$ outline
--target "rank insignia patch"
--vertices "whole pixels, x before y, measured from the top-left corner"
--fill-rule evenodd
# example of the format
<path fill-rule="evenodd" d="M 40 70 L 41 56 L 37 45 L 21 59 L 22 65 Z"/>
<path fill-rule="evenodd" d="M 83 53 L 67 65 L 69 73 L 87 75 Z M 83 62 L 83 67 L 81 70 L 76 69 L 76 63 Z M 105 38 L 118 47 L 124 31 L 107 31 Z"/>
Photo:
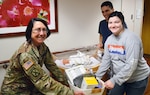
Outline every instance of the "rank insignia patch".
<path fill-rule="evenodd" d="M 30 60 L 28 61 L 27 62 L 23 64 L 23 66 L 27 71 L 34 63 Z"/>
<path fill-rule="evenodd" d="M 30 77 L 30 80 L 31 78 L 33 82 L 36 82 L 42 77 L 43 73 L 39 67 L 37 66 L 32 66 L 28 71 L 28 73 Z"/>
<path fill-rule="evenodd" d="M 40 74 L 40 73 L 37 69 L 33 69 L 31 72 L 31 73 L 34 77 L 38 77 Z"/>

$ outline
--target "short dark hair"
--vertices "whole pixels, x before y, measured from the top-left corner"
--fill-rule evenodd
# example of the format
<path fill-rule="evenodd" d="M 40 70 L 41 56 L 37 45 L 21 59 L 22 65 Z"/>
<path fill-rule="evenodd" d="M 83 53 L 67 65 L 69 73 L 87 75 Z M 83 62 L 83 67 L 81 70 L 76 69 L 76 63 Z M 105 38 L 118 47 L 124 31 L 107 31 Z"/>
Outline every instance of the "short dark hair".
<path fill-rule="evenodd" d="M 113 5 L 110 1 L 106 1 L 101 4 L 101 8 L 104 6 L 108 6 L 112 9 L 113 9 Z"/>
<path fill-rule="evenodd" d="M 47 22 L 44 20 L 40 18 L 32 18 L 29 22 L 28 24 L 25 32 L 26 40 L 28 43 L 31 43 L 32 39 L 31 38 L 31 34 L 34 23 L 34 22 L 38 21 L 42 22 L 45 26 L 47 30 L 47 37 L 49 37 L 51 33 L 49 28 L 48 27 Z"/>
<path fill-rule="evenodd" d="M 125 29 L 126 27 L 127 29 L 127 26 L 125 22 L 124 15 L 121 13 L 123 12 L 115 11 L 113 12 L 109 15 L 108 19 L 109 21 L 110 17 L 112 17 L 117 16 L 121 21 Z"/>

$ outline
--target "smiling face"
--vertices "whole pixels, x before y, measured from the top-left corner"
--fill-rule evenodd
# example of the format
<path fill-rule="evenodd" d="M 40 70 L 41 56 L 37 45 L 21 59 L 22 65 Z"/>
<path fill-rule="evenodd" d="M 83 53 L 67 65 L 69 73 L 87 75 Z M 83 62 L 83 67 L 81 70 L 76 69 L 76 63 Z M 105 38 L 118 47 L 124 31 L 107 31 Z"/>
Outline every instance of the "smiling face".
<path fill-rule="evenodd" d="M 35 21 L 33 26 L 31 35 L 32 43 L 36 46 L 38 46 L 43 43 L 47 36 L 47 31 L 46 27 L 43 23 L 39 21 Z"/>
<path fill-rule="evenodd" d="M 108 27 L 113 34 L 117 36 L 122 32 L 123 32 L 124 29 L 123 26 L 122 22 L 119 17 L 115 16 L 111 17 L 110 17 L 108 21 Z"/>
<path fill-rule="evenodd" d="M 104 6 L 100 8 L 102 9 L 101 10 L 103 15 L 106 20 L 108 20 L 109 15 L 114 11 L 114 9 L 109 7 L 110 6 Z"/>

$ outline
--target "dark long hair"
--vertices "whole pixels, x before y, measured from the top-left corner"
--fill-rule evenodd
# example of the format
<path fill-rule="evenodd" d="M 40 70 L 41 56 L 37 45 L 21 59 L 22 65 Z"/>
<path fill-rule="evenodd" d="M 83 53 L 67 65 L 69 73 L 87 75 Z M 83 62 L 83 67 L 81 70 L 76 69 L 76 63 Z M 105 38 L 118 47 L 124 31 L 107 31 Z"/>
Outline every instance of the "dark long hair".
<path fill-rule="evenodd" d="M 49 37 L 51 33 L 49 27 L 48 29 L 47 22 L 46 21 L 40 18 L 32 18 L 29 22 L 27 26 L 25 34 L 26 38 L 26 41 L 29 43 L 31 43 L 32 39 L 31 38 L 31 34 L 34 23 L 34 22 L 38 21 L 42 22 L 45 26 L 47 30 L 47 37 Z"/>

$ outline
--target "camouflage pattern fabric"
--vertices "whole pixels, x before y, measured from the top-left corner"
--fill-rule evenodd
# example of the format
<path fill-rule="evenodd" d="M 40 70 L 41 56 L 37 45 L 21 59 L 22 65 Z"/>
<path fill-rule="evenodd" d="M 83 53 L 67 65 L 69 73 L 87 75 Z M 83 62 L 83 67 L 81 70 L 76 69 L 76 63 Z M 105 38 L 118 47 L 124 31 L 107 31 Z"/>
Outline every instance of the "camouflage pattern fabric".
<path fill-rule="evenodd" d="M 26 42 L 17 50 L 10 60 L 10 64 L 6 71 L 6 76 L 5 74 L 4 80 L 2 85 L 1 90 L 2 95 L 74 95 L 73 90 L 66 86 L 68 83 L 66 78 L 54 62 L 52 58 L 52 56 L 48 48 L 44 43 L 40 46 L 38 48 L 33 45 L 34 44 L 29 44 Z M 43 64 L 45 64 L 46 68 L 50 71 L 51 75 L 51 76 L 46 73 L 42 68 Z M 61 84 L 63 83 L 64 85 Z"/>

